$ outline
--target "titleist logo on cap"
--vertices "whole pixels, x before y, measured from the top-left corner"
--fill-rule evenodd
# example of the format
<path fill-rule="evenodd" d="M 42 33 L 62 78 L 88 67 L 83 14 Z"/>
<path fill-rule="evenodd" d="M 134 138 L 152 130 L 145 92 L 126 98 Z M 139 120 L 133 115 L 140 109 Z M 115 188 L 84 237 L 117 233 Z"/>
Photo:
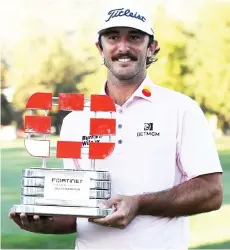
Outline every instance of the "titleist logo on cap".
<path fill-rule="evenodd" d="M 136 13 L 131 12 L 131 10 L 129 9 L 119 8 L 121 9 L 115 9 L 111 10 L 108 12 L 109 18 L 106 20 L 104 21 L 108 22 L 111 19 L 117 17 L 119 17 L 124 16 L 138 19 L 142 21 L 143 22 L 147 21 L 145 17 L 140 15 L 136 12 Z"/>

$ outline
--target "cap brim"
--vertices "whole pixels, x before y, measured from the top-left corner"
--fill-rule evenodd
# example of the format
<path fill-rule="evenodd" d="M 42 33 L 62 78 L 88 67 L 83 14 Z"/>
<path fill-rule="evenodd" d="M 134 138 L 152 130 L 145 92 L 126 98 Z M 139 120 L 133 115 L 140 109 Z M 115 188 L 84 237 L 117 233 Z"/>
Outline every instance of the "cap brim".
<path fill-rule="evenodd" d="M 104 33 L 108 30 L 114 28 L 118 27 L 122 28 L 120 27 L 128 28 L 132 28 L 136 30 L 138 30 L 151 36 L 155 35 L 153 33 L 153 32 L 148 31 L 141 29 L 139 29 L 135 27 L 135 28 L 130 25 L 131 26 L 127 25 L 111 25 L 111 26 L 104 28 L 98 31 L 98 35 L 102 35 Z"/>

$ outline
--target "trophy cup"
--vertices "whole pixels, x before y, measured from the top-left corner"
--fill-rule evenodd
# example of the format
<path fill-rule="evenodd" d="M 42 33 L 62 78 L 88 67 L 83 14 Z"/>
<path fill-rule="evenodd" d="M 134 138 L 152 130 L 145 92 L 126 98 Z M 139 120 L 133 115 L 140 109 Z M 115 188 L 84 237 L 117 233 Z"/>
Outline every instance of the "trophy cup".
<path fill-rule="evenodd" d="M 44 216 L 61 215 L 73 215 L 77 217 L 95 218 L 104 217 L 113 212 L 113 208 L 103 209 L 100 204 L 111 197 L 111 177 L 109 171 L 97 170 L 95 162 L 96 159 L 104 159 L 111 154 L 115 147 L 115 143 L 111 142 L 111 136 L 116 134 L 116 120 L 112 118 L 112 114 L 116 109 L 114 103 L 110 97 L 105 95 L 91 95 L 90 99 L 84 98 L 84 94 L 61 93 L 56 97 L 52 97 L 52 93 L 35 93 L 29 99 L 27 103 L 26 108 L 30 110 L 30 115 L 25 117 L 25 132 L 27 136 L 25 139 L 25 146 L 28 152 L 33 156 L 42 158 L 42 167 L 26 168 L 22 170 L 21 185 L 21 204 L 12 206 L 11 211 L 18 213 L 25 213 L 31 215 L 40 215 Z M 95 118 L 90 118 L 90 128 L 89 135 L 99 135 L 108 136 L 108 142 L 90 142 L 88 150 L 88 158 L 91 162 L 91 169 L 86 169 L 78 168 L 74 169 L 54 168 L 47 168 L 46 158 L 50 157 L 50 141 L 46 139 L 47 134 L 51 134 L 51 116 L 47 115 L 52 106 L 58 106 L 58 110 L 83 112 L 84 108 L 88 108 L 95 114 Z M 81 159 L 82 142 L 74 141 L 57 141 L 56 158 L 64 158 Z M 110 112 L 111 118 L 97 118 L 97 112 Z M 30 133 L 38 133 L 43 135 L 44 140 L 33 140 Z M 42 116 L 32 115 L 32 111 L 37 109 L 44 110 L 46 115 Z"/>

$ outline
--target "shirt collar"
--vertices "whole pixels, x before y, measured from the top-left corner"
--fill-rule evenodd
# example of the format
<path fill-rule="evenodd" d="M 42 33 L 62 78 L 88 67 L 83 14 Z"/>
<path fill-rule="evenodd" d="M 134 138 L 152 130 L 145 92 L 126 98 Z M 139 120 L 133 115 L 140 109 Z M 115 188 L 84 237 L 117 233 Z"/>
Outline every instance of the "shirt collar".
<path fill-rule="evenodd" d="M 152 81 L 147 75 L 146 77 L 138 88 L 129 99 L 130 100 L 137 99 L 139 98 L 147 100 L 152 102 L 153 99 L 152 99 L 154 87 L 155 85 Z M 106 86 L 106 82 L 105 82 L 100 93 L 100 95 L 107 95 L 105 91 Z"/>

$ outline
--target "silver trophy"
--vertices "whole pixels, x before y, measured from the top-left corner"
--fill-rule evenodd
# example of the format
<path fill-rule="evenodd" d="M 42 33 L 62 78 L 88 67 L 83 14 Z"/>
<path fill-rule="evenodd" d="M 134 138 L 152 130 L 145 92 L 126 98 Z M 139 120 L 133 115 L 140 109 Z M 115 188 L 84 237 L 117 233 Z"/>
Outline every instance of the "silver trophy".
<path fill-rule="evenodd" d="M 96 170 L 96 159 L 103 159 L 109 156 L 115 147 L 115 143 L 111 142 L 111 136 L 116 134 L 116 120 L 112 118 L 112 114 L 116 109 L 114 103 L 108 96 L 102 95 L 92 95 L 90 99 L 84 98 L 84 94 L 61 94 L 57 97 L 52 97 L 52 93 L 36 93 L 28 100 L 26 108 L 30 110 L 30 115 L 25 117 L 25 132 L 28 136 L 25 140 L 25 146 L 28 152 L 33 156 L 42 158 L 42 166 L 39 168 L 27 168 L 22 170 L 21 183 L 21 204 L 12 206 L 11 211 L 18 213 L 25 213 L 31 215 L 41 215 L 45 216 L 60 215 L 73 215 L 79 217 L 94 218 L 105 217 L 115 210 L 112 208 L 104 208 L 100 205 L 111 196 L 111 177 L 109 171 Z M 58 106 L 59 110 L 83 112 L 85 108 L 89 108 L 95 114 L 94 118 L 90 118 L 90 136 L 108 136 L 108 142 L 90 142 L 89 145 L 87 155 L 92 164 L 90 169 L 79 168 L 74 169 L 54 168 L 47 168 L 46 158 L 50 156 L 50 141 L 46 139 L 47 134 L 51 134 L 51 117 L 47 115 L 52 106 Z M 80 159 L 82 155 L 82 142 L 70 141 L 57 141 L 56 158 L 63 158 Z M 31 112 L 35 109 L 40 109 L 45 110 L 45 116 L 33 116 Z M 111 118 L 97 118 L 97 112 L 109 112 Z M 43 140 L 33 140 L 31 136 L 35 132 L 43 135 Z"/>

